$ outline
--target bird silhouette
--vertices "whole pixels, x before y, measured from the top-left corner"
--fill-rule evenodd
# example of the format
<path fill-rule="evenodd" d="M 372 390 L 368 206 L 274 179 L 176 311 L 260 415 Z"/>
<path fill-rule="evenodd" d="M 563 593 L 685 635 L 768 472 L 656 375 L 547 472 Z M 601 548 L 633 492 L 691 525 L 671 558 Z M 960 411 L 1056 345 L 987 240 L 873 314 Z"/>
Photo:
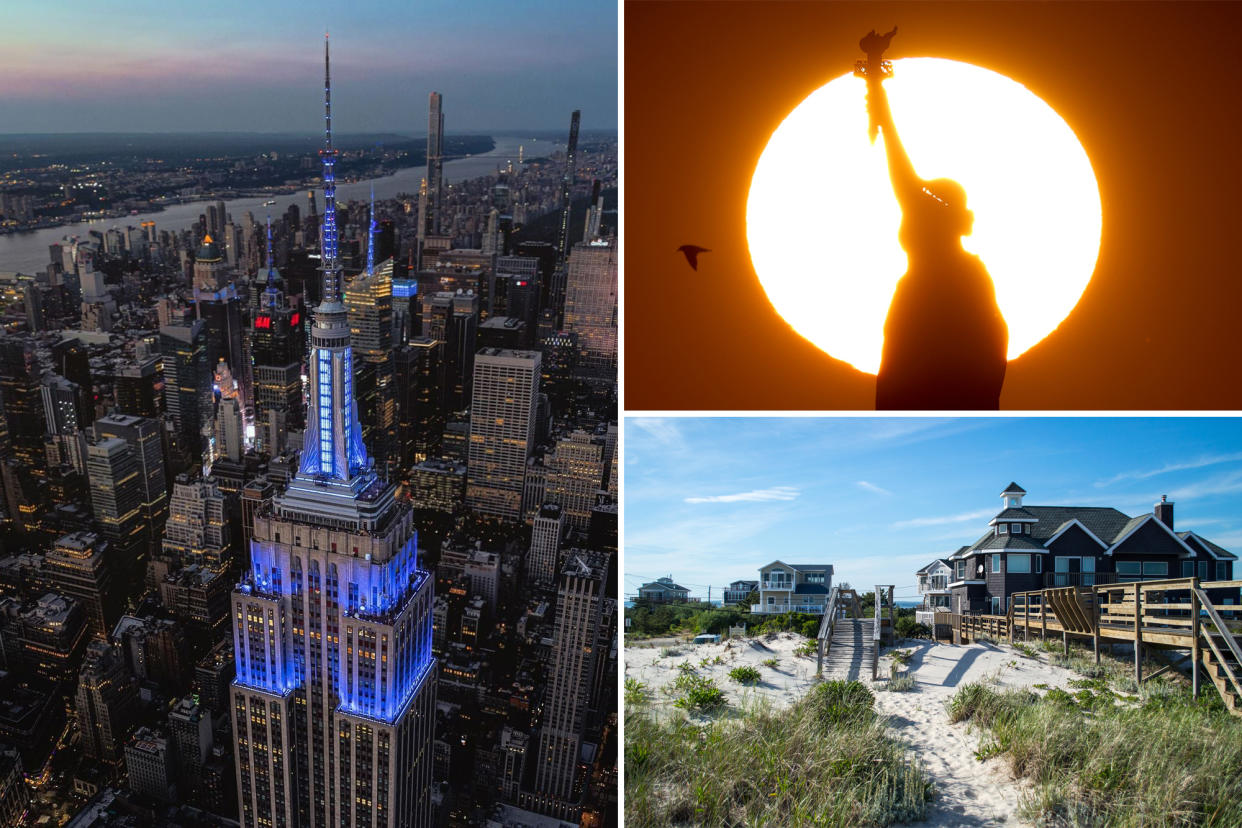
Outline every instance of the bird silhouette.
<path fill-rule="evenodd" d="M 692 268 L 697 272 L 697 261 L 699 253 L 712 252 L 708 249 L 693 245 L 682 245 L 677 249 L 685 255 L 687 261 Z"/>

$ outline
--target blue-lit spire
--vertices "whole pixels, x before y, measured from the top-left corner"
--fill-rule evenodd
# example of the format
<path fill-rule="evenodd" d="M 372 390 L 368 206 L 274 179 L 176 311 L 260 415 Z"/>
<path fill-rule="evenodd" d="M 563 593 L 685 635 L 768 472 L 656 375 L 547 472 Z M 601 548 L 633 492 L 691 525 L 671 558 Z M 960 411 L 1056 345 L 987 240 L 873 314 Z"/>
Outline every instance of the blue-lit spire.
<path fill-rule="evenodd" d="M 311 334 L 310 393 L 300 472 L 321 479 L 350 483 L 372 469 L 361 433 L 353 387 L 352 351 L 347 313 L 342 301 L 341 268 L 338 262 L 334 165 L 336 154 L 331 138 L 330 69 L 327 34 L 325 34 L 325 143 L 322 151 L 325 205 L 321 235 L 323 290 L 322 300 L 315 310 Z"/>
<path fill-rule="evenodd" d="M 338 259 L 338 232 L 336 222 L 336 190 L 334 168 L 337 152 L 332 145 L 329 40 L 325 32 L 325 142 L 321 154 L 323 166 L 323 181 L 325 204 L 321 231 L 322 301 L 325 305 L 339 304 L 341 300 L 341 271 Z"/>

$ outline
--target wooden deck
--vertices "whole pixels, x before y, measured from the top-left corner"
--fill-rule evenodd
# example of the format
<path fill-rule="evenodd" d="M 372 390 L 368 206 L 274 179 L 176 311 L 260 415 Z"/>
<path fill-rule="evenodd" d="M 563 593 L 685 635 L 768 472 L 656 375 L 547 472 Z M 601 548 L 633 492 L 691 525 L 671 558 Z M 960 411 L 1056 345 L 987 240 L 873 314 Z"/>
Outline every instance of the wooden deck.
<path fill-rule="evenodd" d="M 1013 594 L 1007 615 L 947 614 L 956 642 L 965 643 L 986 636 L 997 639 L 1029 641 L 1032 636 L 1060 635 L 1067 653 L 1070 637 L 1090 639 L 1097 664 L 1101 642 L 1128 642 L 1135 647 L 1135 680 L 1140 683 L 1168 669 L 1142 676 L 1143 647 L 1186 649 L 1191 654 L 1193 694 L 1198 695 L 1201 674 L 1209 679 L 1233 714 L 1242 716 L 1242 604 L 1214 603 L 1207 593 L 1229 590 L 1235 597 L 1242 581 L 1203 582 L 1189 578 L 1080 587 L 1063 587 Z"/>

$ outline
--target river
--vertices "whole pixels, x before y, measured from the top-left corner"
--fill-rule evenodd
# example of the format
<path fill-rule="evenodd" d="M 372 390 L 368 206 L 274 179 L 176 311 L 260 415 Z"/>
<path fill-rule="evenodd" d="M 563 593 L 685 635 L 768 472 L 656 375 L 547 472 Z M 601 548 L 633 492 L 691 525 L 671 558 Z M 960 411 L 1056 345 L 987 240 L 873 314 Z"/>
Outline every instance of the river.
<path fill-rule="evenodd" d="M 180 231 L 192 225 L 206 210 L 209 200 L 167 206 L 164 210 L 125 217 L 101 219 L 19 233 L 0 235 L 0 272 L 19 272 L 33 274 L 46 268 L 49 261 L 49 246 L 68 236 L 85 236 L 89 229 L 103 231 L 115 227 L 138 226 L 141 221 L 153 220 L 157 230 Z M 493 174 L 497 167 L 518 159 L 519 146 L 525 146 L 524 157 L 546 157 L 565 146 L 561 142 L 506 136 L 498 136 L 493 151 L 445 162 L 445 181 L 462 181 Z M 337 184 L 337 197 L 340 202 L 369 199 L 372 184 L 377 199 L 393 198 L 399 193 L 417 193 L 427 167 L 423 166 L 405 168 L 391 175 L 369 180 Z M 293 193 L 274 197 L 275 204 L 268 208 L 263 206 L 267 198 L 243 198 L 224 201 L 235 222 L 240 223 L 246 211 L 251 211 L 260 223 L 269 208 L 272 216 L 280 216 L 291 203 L 296 203 L 305 215 L 307 207 L 307 187 Z M 317 209 L 323 210 L 322 190 L 316 190 Z"/>

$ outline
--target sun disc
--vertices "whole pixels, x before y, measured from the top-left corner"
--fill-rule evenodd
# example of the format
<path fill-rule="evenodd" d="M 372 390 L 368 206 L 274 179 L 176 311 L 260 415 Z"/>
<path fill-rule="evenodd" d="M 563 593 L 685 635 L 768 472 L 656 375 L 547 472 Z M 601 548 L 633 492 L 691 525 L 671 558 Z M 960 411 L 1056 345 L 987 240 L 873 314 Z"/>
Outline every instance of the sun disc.
<path fill-rule="evenodd" d="M 996 286 L 997 301 L 1009 327 L 1009 360 L 1018 356 L 1049 334 L 1073 309 L 1093 273 L 1099 249 L 1101 216 L 1098 187 L 1087 154 L 1066 122 L 1033 92 L 1001 74 L 966 63 L 936 58 L 908 58 L 894 61 L 894 76 L 885 82 L 896 126 L 918 174 L 924 179 L 951 178 L 963 184 L 976 224 L 962 246 L 981 257 Z M 756 165 L 747 203 L 747 236 L 754 268 L 773 306 L 792 327 L 827 353 L 872 374 L 879 368 L 884 320 L 898 280 L 906 270 L 906 256 L 897 239 L 901 213 L 890 186 L 882 136 L 872 145 L 868 139 L 865 81 L 843 74 L 807 97 L 775 130 Z"/>

